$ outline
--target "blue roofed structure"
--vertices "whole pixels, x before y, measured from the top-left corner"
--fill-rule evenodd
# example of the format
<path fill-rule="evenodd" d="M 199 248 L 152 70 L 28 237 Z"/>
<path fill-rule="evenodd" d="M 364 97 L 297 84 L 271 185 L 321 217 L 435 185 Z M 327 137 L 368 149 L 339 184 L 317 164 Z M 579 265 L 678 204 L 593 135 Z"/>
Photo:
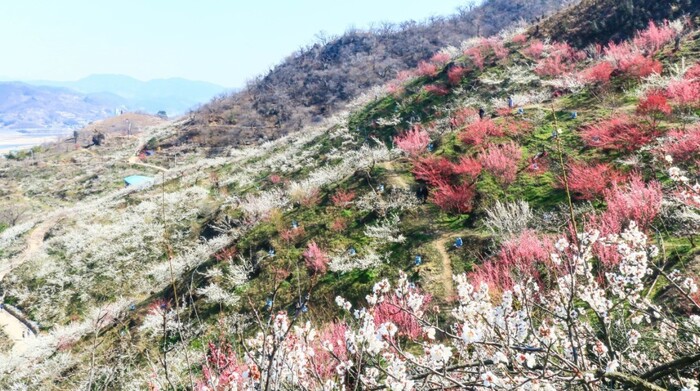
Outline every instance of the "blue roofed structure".
<path fill-rule="evenodd" d="M 125 176 L 124 181 L 126 186 L 136 186 L 148 184 L 152 184 L 154 182 L 154 178 L 140 175 L 134 175 L 126 177 Z"/>

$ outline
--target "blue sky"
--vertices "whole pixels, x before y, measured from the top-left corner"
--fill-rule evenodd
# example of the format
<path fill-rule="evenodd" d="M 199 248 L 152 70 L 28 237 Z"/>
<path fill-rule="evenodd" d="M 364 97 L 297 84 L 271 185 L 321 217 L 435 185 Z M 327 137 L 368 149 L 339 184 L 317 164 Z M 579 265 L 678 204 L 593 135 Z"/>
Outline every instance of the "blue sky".
<path fill-rule="evenodd" d="M 245 81 L 266 70 L 300 47 L 313 42 L 317 33 L 340 34 L 350 27 L 365 28 L 371 23 L 385 21 L 398 22 L 411 19 L 422 20 L 432 15 L 449 15 L 467 0 L 270 0 L 266 1 L 212 0 L 1 0 L 0 5 L 0 78 L 20 80 L 75 80 L 90 74 L 103 73 L 124 74 L 141 79 L 180 77 L 217 83 L 227 87 L 243 86 Z"/>

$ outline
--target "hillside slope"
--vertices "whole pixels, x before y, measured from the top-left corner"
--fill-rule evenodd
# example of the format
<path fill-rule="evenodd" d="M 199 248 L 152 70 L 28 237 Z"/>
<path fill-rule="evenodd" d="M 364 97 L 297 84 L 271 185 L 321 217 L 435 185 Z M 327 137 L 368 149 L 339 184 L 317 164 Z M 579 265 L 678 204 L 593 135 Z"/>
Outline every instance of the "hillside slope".
<path fill-rule="evenodd" d="M 700 0 L 674 0 L 670 1 L 640 0 L 626 0 L 622 1 L 604 0 L 584 0 L 571 6 L 566 12 L 544 21 L 537 26 L 537 37 L 555 37 L 559 40 L 565 41 L 576 47 L 581 48 L 594 43 L 605 43 L 612 40 L 616 42 L 631 38 L 636 31 L 645 28 L 648 21 L 652 20 L 660 23 L 666 20 L 675 20 L 687 15 L 691 20 L 700 14 Z"/>
<path fill-rule="evenodd" d="M 466 38 L 477 35 L 491 35 L 518 21 L 529 21 L 553 11 L 570 2 L 566 0 L 490 0 L 472 9 L 465 7 L 460 14 L 446 18 L 434 18 L 423 23 L 407 22 L 397 26 L 383 25 L 370 31 L 352 31 L 299 50 L 264 75 L 251 82 L 245 90 L 226 97 L 214 99 L 197 111 L 193 122 L 187 124 L 188 136 L 208 140 L 207 145 L 233 144 L 255 142 L 262 138 L 271 139 L 290 133 L 330 115 L 366 90 L 392 79 L 400 72 L 414 67 L 421 61 L 428 60 L 437 50 L 451 45 L 457 46 Z"/>

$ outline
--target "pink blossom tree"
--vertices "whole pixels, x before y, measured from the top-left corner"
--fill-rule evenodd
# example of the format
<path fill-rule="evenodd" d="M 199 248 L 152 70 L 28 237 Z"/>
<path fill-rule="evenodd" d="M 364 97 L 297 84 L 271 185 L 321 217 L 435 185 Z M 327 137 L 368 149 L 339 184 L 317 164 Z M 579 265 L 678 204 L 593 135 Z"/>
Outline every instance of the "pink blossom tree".
<path fill-rule="evenodd" d="M 622 115 L 610 119 L 604 120 L 586 127 L 580 132 L 581 137 L 587 145 L 607 150 L 621 150 L 627 152 L 635 151 L 652 140 L 657 134 L 657 129 L 645 129 L 632 118 L 628 116 Z"/>
<path fill-rule="evenodd" d="M 591 164 L 587 164 L 583 162 L 575 162 L 567 164 L 567 177 L 569 189 L 578 199 L 590 200 L 603 196 L 606 190 L 621 180 L 621 175 L 609 165 L 604 163 Z M 563 187 L 563 179 L 560 177 L 560 183 Z"/>
<path fill-rule="evenodd" d="M 518 145 L 511 141 L 502 145 L 497 145 L 493 144 L 482 150 L 478 157 L 479 162 L 481 163 L 485 170 L 492 174 L 501 184 L 508 185 L 515 181 L 518 170 L 518 164 L 522 157 L 522 151 Z"/>
<path fill-rule="evenodd" d="M 427 131 L 426 131 L 419 126 L 414 126 L 412 129 L 394 138 L 394 142 L 397 147 L 413 158 L 417 157 L 426 151 L 430 141 L 430 137 Z"/>
<path fill-rule="evenodd" d="M 304 252 L 303 255 L 307 269 L 313 274 L 323 274 L 326 272 L 328 263 L 330 262 L 330 259 L 326 252 L 321 249 L 314 240 L 308 243 L 307 248 Z"/>
<path fill-rule="evenodd" d="M 473 201 L 475 194 L 475 190 L 473 185 L 469 183 L 464 183 L 455 185 L 445 182 L 440 182 L 430 191 L 430 201 L 446 212 L 467 213 L 471 211 L 473 207 Z"/>

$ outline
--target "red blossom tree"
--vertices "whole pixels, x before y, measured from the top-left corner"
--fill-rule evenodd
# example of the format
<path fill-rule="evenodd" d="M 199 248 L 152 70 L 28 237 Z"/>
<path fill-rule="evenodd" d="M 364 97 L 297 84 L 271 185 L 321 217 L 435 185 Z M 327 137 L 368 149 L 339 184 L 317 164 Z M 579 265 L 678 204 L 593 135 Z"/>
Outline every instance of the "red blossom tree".
<path fill-rule="evenodd" d="M 483 70 L 485 62 L 484 56 L 482 52 L 482 48 L 477 46 L 478 47 L 473 47 L 468 49 L 463 52 L 472 61 L 474 65 L 481 70 Z"/>
<path fill-rule="evenodd" d="M 437 84 L 430 84 L 423 87 L 426 92 L 433 95 L 442 96 L 449 94 L 449 89 L 445 86 Z"/>
<path fill-rule="evenodd" d="M 330 262 L 330 259 L 326 253 L 317 245 L 315 241 L 308 242 L 307 248 L 303 254 L 307 268 L 312 274 L 323 274 L 326 272 L 328 263 Z"/>
<path fill-rule="evenodd" d="M 651 53 L 655 53 L 665 45 L 670 42 L 676 37 L 677 33 L 670 25 L 668 21 L 666 21 L 660 26 L 656 25 L 653 21 L 650 21 L 647 29 L 640 31 L 638 31 L 633 40 L 634 45 L 639 48 L 649 50 Z"/>
<path fill-rule="evenodd" d="M 661 210 L 662 192 L 661 185 L 656 181 L 645 183 L 639 175 L 632 175 L 628 184 L 622 185 L 613 184 L 612 188 L 605 191 L 604 196 L 607 208 L 604 214 L 604 219 L 608 224 L 609 232 L 614 233 L 621 232 L 631 221 L 635 221 L 641 229 L 647 229 Z"/>
<path fill-rule="evenodd" d="M 533 40 L 528 47 L 523 50 L 524 54 L 529 57 L 536 60 L 540 59 L 545 47 L 543 42 L 539 40 Z"/>
<path fill-rule="evenodd" d="M 241 389 L 246 380 L 240 375 L 248 372 L 251 376 L 256 372 L 255 370 L 249 371 L 248 366 L 240 362 L 237 356 L 233 351 L 230 344 L 227 341 L 217 345 L 211 342 L 208 345 L 206 361 L 202 368 L 203 380 L 199 382 L 195 385 L 195 390 L 200 391 L 236 389 Z"/>
<path fill-rule="evenodd" d="M 629 77 L 639 79 L 649 76 L 652 74 L 660 74 L 662 71 L 662 64 L 658 61 L 638 53 L 626 58 L 621 59 L 618 65 L 618 69 L 624 73 Z"/>
<path fill-rule="evenodd" d="M 661 185 L 655 181 L 645 184 L 639 175 L 633 175 L 628 183 L 622 185 L 614 184 L 612 188 L 605 191 L 604 198 L 608 208 L 602 213 L 587 216 L 586 230 L 597 229 L 603 236 L 618 234 L 628 227 L 631 221 L 635 221 L 642 230 L 648 229 L 651 223 L 656 217 L 660 211 L 661 207 L 662 194 Z M 604 266 L 609 267 L 616 265 L 620 262 L 621 256 L 614 246 L 607 246 L 599 243 L 594 246 L 594 253 L 600 260 Z"/>
<path fill-rule="evenodd" d="M 431 57 L 430 62 L 431 62 L 439 66 L 445 65 L 445 64 L 451 60 L 451 58 L 449 54 L 445 52 L 440 52 L 436 53 Z"/>
<path fill-rule="evenodd" d="M 700 126 L 697 125 L 685 130 L 673 130 L 668 133 L 665 141 L 662 147 L 664 153 L 672 156 L 675 161 L 686 162 L 691 162 L 699 158 L 700 158 Z"/>
<path fill-rule="evenodd" d="M 607 84 L 610 80 L 612 74 L 615 69 L 615 67 L 607 61 L 602 61 L 584 70 L 579 74 L 580 78 L 586 82 L 590 83 L 603 84 Z"/>
<path fill-rule="evenodd" d="M 645 97 L 640 100 L 636 110 L 637 114 L 647 117 L 651 126 L 655 129 L 659 121 L 671 114 L 672 110 L 666 98 L 662 93 L 655 91 L 650 91 Z"/>
<path fill-rule="evenodd" d="M 503 132 L 501 130 L 492 120 L 487 118 L 488 119 L 479 120 L 469 124 L 459 136 L 461 141 L 466 144 L 479 146 L 489 137 L 499 137 L 503 136 Z"/>
<path fill-rule="evenodd" d="M 666 98 L 663 94 L 656 91 L 651 91 L 653 92 L 648 93 L 645 97 L 641 99 L 637 107 L 637 114 L 654 116 L 657 115 L 662 115 L 666 116 L 671 114 L 672 110 Z"/>
<path fill-rule="evenodd" d="M 329 379 L 333 377 L 337 374 L 336 367 L 347 359 L 348 354 L 345 335 L 348 328 L 345 323 L 337 322 L 332 322 L 324 327 L 320 332 L 315 344 L 315 355 L 311 358 L 317 374 L 323 379 Z M 326 347 L 331 347 L 330 352 Z"/>
<path fill-rule="evenodd" d="M 454 169 L 454 164 L 444 157 L 427 156 L 429 157 L 420 158 L 414 163 L 413 172 L 416 179 L 424 181 L 433 186 L 435 186 L 441 183 L 450 182 L 455 174 Z"/>
<path fill-rule="evenodd" d="M 332 197 L 331 195 L 331 200 L 334 206 L 340 207 L 344 207 L 350 204 L 354 200 L 356 195 L 355 192 L 341 189 L 336 192 Z"/>
<path fill-rule="evenodd" d="M 475 195 L 475 191 L 472 185 L 468 183 L 453 185 L 446 182 L 439 182 L 436 187 L 431 190 L 430 197 L 430 201 L 436 205 L 441 209 L 448 212 L 467 213 L 471 211 L 473 207 L 473 199 Z"/>
<path fill-rule="evenodd" d="M 397 147 L 408 154 L 410 156 L 414 158 L 425 152 L 430 142 L 430 137 L 427 131 L 423 130 L 420 126 L 414 126 L 412 129 L 394 138 L 394 142 Z"/>
<path fill-rule="evenodd" d="M 626 152 L 635 151 L 650 141 L 657 135 L 655 129 L 644 129 L 631 118 L 623 115 L 617 117 L 601 121 L 601 122 L 585 127 L 580 134 L 585 143 L 590 146 L 608 150 L 622 150 Z"/>
<path fill-rule="evenodd" d="M 469 107 L 465 107 L 458 110 L 454 113 L 450 119 L 450 123 L 453 128 L 460 128 L 469 123 L 476 121 L 478 118 L 478 114 L 477 110 Z"/>
<path fill-rule="evenodd" d="M 542 76 L 549 76 L 554 77 L 563 75 L 571 71 L 572 68 L 570 64 L 567 63 L 563 56 L 559 54 L 553 54 L 548 57 L 541 59 L 536 66 L 534 71 L 537 75 Z"/>
<path fill-rule="evenodd" d="M 522 152 L 520 148 L 516 143 L 512 141 L 502 145 L 491 145 L 480 153 L 478 158 L 484 169 L 493 175 L 502 185 L 508 185 L 515 181 L 518 169 L 518 164 L 522 156 Z"/>
<path fill-rule="evenodd" d="M 270 182 L 274 184 L 278 184 L 282 182 L 283 180 L 284 179 L 280 176 L 275 174 L 273 174 L 269 176 L 269 178 Z"/>
<path fill-rule="evenodd" d="M 420 323 L 417 320 L 415 316 L 407 311 L 408 305 L 405 298 L 400 298 L 393 294 L 377 305 L 374 309 L 374 322 L 376 326 L 380 326 L 385 323 L 390 322 L 396 326 L 398 335 L 414 339 L 423 334 L 423 330 Z M 425 311 L 425 309 L 432 299 L 430 295 L 425 294 L 422 302 L 419 307 L 419 311 Z"/>
<path fill-rule="evenodd" d="M 280 237 L 288 244 L 296 242 L 302 238 L 305 234 L 305 230 L 303 226 L 298 226 L 300 227 L 288 229 L 280 232 Z"/>
<path fill-rule="evenodd" d="M 605 163 L 589 164 L 582 162 L 574 162 L 567 165 L 567 176 L 569 188 L 579 199 L 589 200 L 603 196 L 605 192 L 613 184 L 618 183 L 621 179 L 621 174 Z M 560 183 L 563 188 L 563 178 L 560 178 Z"/>
<path fill-rule="evenodd" d="M 698 63 L 688 69 L 684 75 L 684 79 L 688 81 L 700 81 L 700 63 Z"/>
<path fill-rule="evenodd" d="M 438 69 L 437 65 L 434 64 L 429 62 L 422 61 L 418 64 L 417 73 L 420 76 L 430 77 L 434 77 L 438 74 Z"/>
<path fill-rule="evenodd" d="M 466 157 L 461 157 L 458 163 L 453 164 L 453 172 L 459 176 L 466 175 L 469 181 L 474 181 L 482 171 L 482 167 L 481 163 L 477 160 L 472 158 Z"/>
<path fill-rule="evenodd" d="M 522 44 L 526 43 L 527 39 L 527 36 L 524 34 L 516 34 L 518 35 L 514 35 L 511 39 L 511 42 L 517 44 Z"/>
<path fill-rule="evenodd" d="M 466 72 L 466 68 L 465 68 L 461 66 L 452 66 L 448 71 L 448 80 L 450 84 L 455 85 L 459 85 L 463 77 Z"/>
<path fill-rule="evenodd" d="M 672 102 L 679 106 L 686 108 L 692 108 L 697 107 L 700 103 L 700 82 L 691 82 L 687 80 L 677 80 L 669 83 L 666 90 L 666 94 Z"/>
<path fill-rule="evenodd" d="M 332 231 L 337 233 L 345 231 L 347 227 L 347 223 L 348 223 L 346 219 L 341 217 L 337 217 L 339 218 L 334 219 L 330 226 L 330 228 Z"/>
<path fill-rule="evenodd" d="M 550 260 L 550 255 L 554 249 L 552 241 L 546 237 L 540 237 L 534 230 L 525 230 L 520 234 L 505 240 L 496 256 L 488 260 L 474 270 L 470 275 L 471 282 L 479 284 L 484 281 L 492 290 L 497 291 L 509 290 L 517 282 L 533 277 L 537 282 L 542 280 L 540 269 L 545 270 L 549 273 L 556 272 L 556 268 Z"/>

